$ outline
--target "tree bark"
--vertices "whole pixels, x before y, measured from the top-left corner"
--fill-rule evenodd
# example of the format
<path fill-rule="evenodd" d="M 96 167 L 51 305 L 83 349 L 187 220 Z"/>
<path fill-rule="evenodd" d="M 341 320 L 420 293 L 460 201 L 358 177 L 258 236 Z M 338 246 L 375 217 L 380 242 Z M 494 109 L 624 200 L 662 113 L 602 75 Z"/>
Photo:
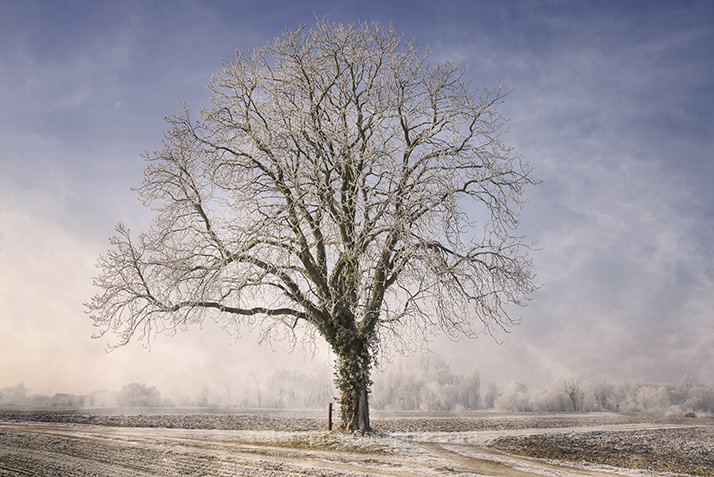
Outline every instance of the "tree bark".
<path fill-rule="evenodd" d="M 368 397 L 370 384 L 371 358 L 368 346 L 364 340 L 356 339 L 336 350 L 337 357 L 336 376 L 335 383 L 340 393 L 341 417 L 339 429 L 348 432 L 359 432 L 363 434 L 371 431 L 369 413 L 369 402 Z"/>

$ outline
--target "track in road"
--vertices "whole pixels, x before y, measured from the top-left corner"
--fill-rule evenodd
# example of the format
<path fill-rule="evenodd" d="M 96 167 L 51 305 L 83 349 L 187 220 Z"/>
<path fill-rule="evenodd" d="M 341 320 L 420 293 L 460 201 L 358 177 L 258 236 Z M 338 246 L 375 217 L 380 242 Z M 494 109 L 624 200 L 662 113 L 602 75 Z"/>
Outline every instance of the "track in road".
<path fill-rule="evenodd" d="M 301 449 L 263 443 L 259 445 L 250 442 L 245 432 L 154 428 L 127 428 L 71 424 L 27 423 L 0 422 L 0 476 L 40 475 L 45 476 L 136 476 L 140 477 L 257 475 L 270 476 L 283 476 L 299 474 L 318 475 L 375 475 L 396 476 L 458 473 L 469 475 L 495 475 L 511 477 L 554 476 L 577 475 L 591 477 L 622 475 L 615 469 L 611 471 L 576 468 L 563 463 L 551 463 L 504 453 L 487 448 L 485 442 L 496 435 L 530 432 L 525 430 L 496 432 L 416 434 L 387 438 L 393 443 L 398 442 L 397 452 L 376 454 L 315 449 Z M 622 429 L 645 426 L 616 426 Z"/>

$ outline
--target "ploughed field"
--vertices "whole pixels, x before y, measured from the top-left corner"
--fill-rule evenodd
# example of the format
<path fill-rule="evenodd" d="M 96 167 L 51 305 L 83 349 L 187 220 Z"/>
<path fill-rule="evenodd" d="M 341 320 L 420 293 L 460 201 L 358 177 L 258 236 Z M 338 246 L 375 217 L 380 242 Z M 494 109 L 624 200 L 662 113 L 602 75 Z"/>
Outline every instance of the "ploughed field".
<path fill-rule="evenodd" d="M 326 432 L 327 412 L 309 411 L 252 411 L 191 409 L 75 410 L 9 408 L 0 410 L 0 475 L 80 476 L 363 475 L 494 475 L 517 476 L 550 475 L 714 475 L 714 417 L 691 418 L 646 414 L 502 414 L 483 412 L 455 414 L 439 413 L 373 413 L 372 424 L 377 433 L 365 437 Z"/>

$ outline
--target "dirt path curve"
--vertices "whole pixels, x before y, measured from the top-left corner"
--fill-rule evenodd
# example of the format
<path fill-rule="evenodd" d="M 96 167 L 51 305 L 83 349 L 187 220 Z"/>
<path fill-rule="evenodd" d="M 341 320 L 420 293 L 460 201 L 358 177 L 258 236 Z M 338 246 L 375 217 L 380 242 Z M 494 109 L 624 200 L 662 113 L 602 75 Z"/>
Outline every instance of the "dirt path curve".
<path fill-rule="evenodd" d="M 623 475 L 618 473 L 582 469 L 564 464 L 550 464 L 523 457 L 510 455 L 496 451 L 466 445 L 462 446 L 451 444 L 426 443 L 425 446 L 429 448 L 435 453 L 451 460 L 459 464 L 459 468 L 454 470 L 473 472 L 479 475 L 510 477 L 556 476 L 591 477 L 610 477 Z"/>
<path fill-rule="evenodd" d="M 480 475 L 511 477 L 525 477 L 540 476 L 544 474 L 535 473 L 518 469 L 497 460 L 490 459 L 486 457 L 478 457 L 468 456 L 454 450 L 449 449 L 448 446 L 434 443 L 423 444 L 437 455 L 438 455 L 453 462 L 458 465 L 452 470 L 463 472 L 474 472 Z"/>
<path fill-rule="evenodd" d="M 511 454 L 490 448 L 488 444 L 498 438 L 508 436 L 549 435 L 567 433 L 582 433 L 594 431 L 621 432 L 644 430 L 652 430 L 689 427 L 679 424 L 645 423 L 628 423 L 581 427 L 577 426 L 549 428 L 514 429 L 462 432 L 405 433 L 400 436 L 426 447 L 436 454 L 450 459 L 469 471 L 475 472 L 479 475 L 489 475 L 509 477 L 547 476 L 552 477 L 576 476 L 581 477 L 607 477 L 629 475 L 646 475 L 637 471 L 604 466 L 594 466 L 588 469 L 571 465 L 566 462 L 546 462 L 542 460 Z M 666 475 L 656 472 L 647 472 L 647 476 Z"/>

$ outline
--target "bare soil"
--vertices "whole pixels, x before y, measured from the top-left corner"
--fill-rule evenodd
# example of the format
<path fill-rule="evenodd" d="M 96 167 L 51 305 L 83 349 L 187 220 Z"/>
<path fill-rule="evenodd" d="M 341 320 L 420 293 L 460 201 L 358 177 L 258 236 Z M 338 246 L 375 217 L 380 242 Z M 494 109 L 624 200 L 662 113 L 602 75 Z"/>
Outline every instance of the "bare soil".
<path fill-rule="evenodd" d="M 564 433 L 552 435 L 535 435 L 519 437 L 501 437 L 494 441 L 490 446 L 510 453 L 543 459 L 603 464 L 625 468 L 678 473 L 689 475 L 714 475 L 714 426 L 649 429 L 616 432 L 608 431 L 596 431 L 581 433 Z"/>

